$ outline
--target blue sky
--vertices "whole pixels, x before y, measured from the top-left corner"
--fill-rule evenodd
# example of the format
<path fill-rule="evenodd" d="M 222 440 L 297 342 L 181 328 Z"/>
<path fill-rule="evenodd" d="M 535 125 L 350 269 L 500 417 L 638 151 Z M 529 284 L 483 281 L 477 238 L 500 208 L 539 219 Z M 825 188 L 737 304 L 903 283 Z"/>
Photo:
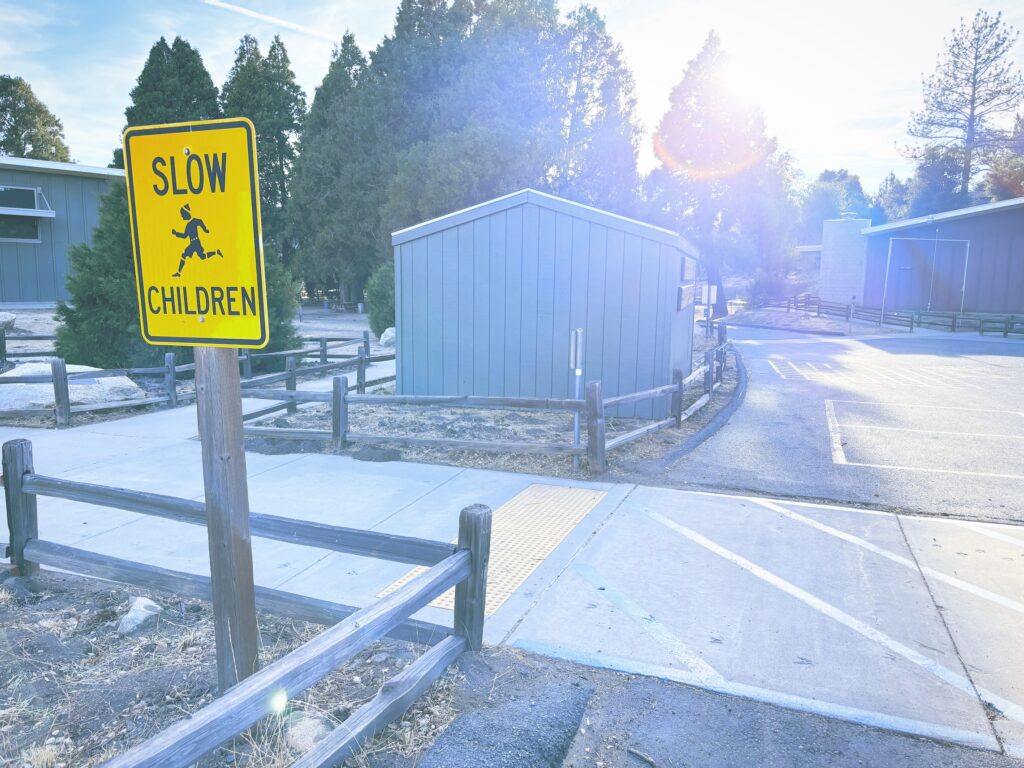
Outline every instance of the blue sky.
<path fill-rule="evenodd" d="M 978 0 L 816 0 L 592 0 L 604 14 L 636 77 L 639 115 L 646 127 L 640 161 L 646 171 L 654 162 L 649 133 L 667 107 L 669 92 L 711 28 L 717 30 L 734 63 L 734 87 L 761 102 L 770 129 L 795 156 L 800 168 L 810 177 L 826 167 L 845 167 L 860 174 L 871 191 L 890 169 L 906 175 L 910 167 L 898 150 L 908 142 L 905 129 L 910 112 L 920 106 L 920 76 L 932 70 L 944 38 L 963 16 L 973 16 Z M 285 41 L 298 79 L 310 97 L 326 71 L 334 41 L 348 28 L 367 51 L 391 30 L 397 1 L 295 0 L 286 3 L 261 0 L 134 0 L 32 0 L 0 0 L 0 72 L 23 76 L 63 122 L 73 157 L 81 163 L 106 165 L 120 139 L 124 107 L 150 46 L 159 37 L 181 35 L 198 48 L 218 87 L 229 70 L 239 38 L 247 32 L 256 36 L 265 49 L 274 33 Z M 990 12 L 1000 11 L 1017 29 L 1024 29 L 1024 2 L 1001 0 L 983 5 Z M 1024 43 L 1018 41 L 1014 60 L 1024 68 Z M 570 10 L 577 2 L 562 0 L 562 11 Z"/>

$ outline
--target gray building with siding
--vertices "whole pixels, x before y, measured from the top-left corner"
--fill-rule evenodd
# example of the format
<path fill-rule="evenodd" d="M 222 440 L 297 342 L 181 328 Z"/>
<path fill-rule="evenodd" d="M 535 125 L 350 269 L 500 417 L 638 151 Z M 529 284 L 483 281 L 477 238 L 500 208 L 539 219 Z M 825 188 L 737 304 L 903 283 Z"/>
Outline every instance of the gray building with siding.
<path fill-rule="evenodd" d="M 584 328 L 584 380 L 601 380 L 605 397 L 671 383 L 674 370 L 690 373 L 697 250 L 673 232 L 536 191 L 524 190 L 393 233 L 396 303 L 397 391 L 402 394 L 451 394 L 571 398 L 570 337 L 573 329 Z M 663 400 L 644 402 L 622 414 L 662 419 L 668 406 Z"/>
<path fill-rule="evenodd" d="M 90 242 L 92 231 L 98 220 L 100 198 L 109 190 L 111 184 L 124 179 L 123 170 L 0 156 L 0 303 L 50 303 L 67 298 L 66 279 L 69 269 L 68 250 L 76 244 Z"/>

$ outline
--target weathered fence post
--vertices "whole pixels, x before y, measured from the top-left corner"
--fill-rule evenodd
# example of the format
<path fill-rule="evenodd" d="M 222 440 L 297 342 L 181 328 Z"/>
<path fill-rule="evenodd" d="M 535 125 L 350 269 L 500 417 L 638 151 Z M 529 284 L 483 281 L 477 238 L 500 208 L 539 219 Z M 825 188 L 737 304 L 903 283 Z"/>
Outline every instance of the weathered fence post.
<path fill-rule="evenodd" d="M 288 373 L 288 377 L 286 381 L 286 391 L 295 392 L 297 384 L 296 375 L 296 360 L 294 356 L 288 356 L 286 359 L 286 370 Z M 293 399 L 288 401 L 287 409 L 287 413 L 292 414 L 297 412 L 297 402 Z"/>
<path fill-rule="evenodd" d="M 727 340 L 727 326 L 723 321 L 719 321 L 717 328 L 717 340 L 719 345 L 725 344 Z"/>
<path fill-rule="evenodd" d="M 28 540 L 38 538 L 37 503 L 35 494 L 25 494 L 22 489 L 24 474 L 33 472 L 32 447 L 30 440 L 18 439 L 4 443 L 2 449 L 2 465 L 8 525 L 10 540 L 7 553 L 11 561 L 18 569 L 18 575 L 29 576 L 38 572 L 39 565 L 25 560 L 24 547 Z"/>
<path fill-rule="evenodd" d="M 242 374 L 243 378 L 249 379 L 253 377 L 252 356 L 252 351 L 246 348 L 243 352 L 243 369 Z"/>
<path fill-rule="evenodd" d="M 332 436 L 336 449 L 340 449 L 344 446 L 346 439 L 348 417 L 347 408 L 347 378 L 343 376 L 334 376 L 332 383 Z"/>
<path fill-rule="evenodd" d="M 685 385 L 683 384 L 684 378 L 683 374 L 681 370 L 673 370 L 672 381 L 677 387 L 671 398 L 671 413 L 675 418 L 677 428 L 682 424 L 683 400 Z"/>
<path fill-rule="evenodd" d="M 469 650 L 479 651 L 482 647 L 486 602 L 486 592 L 492 522 L 492 510 L 484 505 L 476 504 L 465 508 L 460 512 L 458 543 L 459 549 L 468 549 L 472 555 L 470 575 L 456 586 L 454 616 L 454 632 L 466 638 Z"/>
<path fill-rule="evenodd" d="M 165 368 L 164 383 L 166 392 L 168 399 L 168 407 L 174 408 L 178 405 L 176 381 L 175 354 L 174 352 L 165 353 Z"/>
<path fill-rule="evenodd" d="M 370 336 L 369 331 L 363 331 L 362 337 L 363 339 L 362 348 L 366 357 L 370 357 Z"/>
<path fill-rule="evenodd" d="M 601 473 L 607 470 L 606 455 L 605 418 L 601 380 L 586 383 L 586 404 L 588 424 L 588 438 L 587 453 L 591 471 L 597 473 Z"/>
<path fill-rule="evenodd" d="M 364 348 L 360 347 L 358 354 L 357 383 L 357 391 L 360 395 L 365 393 L 366 379 L 367 355 Z"/>
<path fill-rule="evenodd" d="M 61 358 L 52 358 L 51 363 L 51 375 L 55 400 L 55 416 L 56 426 L 60 428 L 69 426 L 71 417 L 69 388 L 65 360 Z"/>
<path fill-rule="evenodd" d="M 709 395 L 713 394 L 714 384 L 715 363 L 714 350 L 710 349 L 705 351 L 704 358 L 705 373 L 704 374 L 704 392 Z"/>
<path fill-rule="evenodd" d="M 6 368 L 7 362 L 7 348 L 6 329 L 0 329 L 0 367 Z"/>
<path fill-rule="evenodd" d="M 327 342 L 326 338 L 322 337 L 319 340 L 319 361 L 320 365 L 326 365 L 328 361 L 327 352 Z"/>

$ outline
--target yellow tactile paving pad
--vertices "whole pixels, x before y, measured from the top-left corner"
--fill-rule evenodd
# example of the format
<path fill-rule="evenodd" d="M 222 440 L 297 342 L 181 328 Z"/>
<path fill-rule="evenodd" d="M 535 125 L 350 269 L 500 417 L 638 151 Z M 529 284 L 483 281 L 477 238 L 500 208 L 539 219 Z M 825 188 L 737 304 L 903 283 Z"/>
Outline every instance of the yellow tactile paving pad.
<path fill-rule="evenodd" d="M 493 512 L 491 545 L 485 614 L 492 615 L 560 543 L 569 533 L 606 495 L 604 491 L 538 484 L 529 486 Z M 377 595 L 381 597 L 395 590 L 426 569 L 417 566 Z M 430 605 L 454 610 L 454 588 L 435 599 Z"/>

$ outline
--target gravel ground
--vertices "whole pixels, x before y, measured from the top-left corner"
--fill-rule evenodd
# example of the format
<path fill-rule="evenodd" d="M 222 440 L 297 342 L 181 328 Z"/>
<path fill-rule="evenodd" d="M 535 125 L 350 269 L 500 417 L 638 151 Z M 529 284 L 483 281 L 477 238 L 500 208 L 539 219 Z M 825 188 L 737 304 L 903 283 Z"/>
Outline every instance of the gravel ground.
<path fill-rule="evenodd" d="M 207 603 L 163 593 L 145 592 L 164 609 L 156 623 L 129 635 L 119 636 L 115 627 L 139 589 L 48 571 L 33 579 L 9 578 L 5 570 L 0 575 L 0 768 L 92 767 L 140 742 L 212 701 L 216 693 L 213 616 Z M 231 765 L 249 768 L 275 768 L 288 765 L 327 731 L 341 723 L 355 708 L 375 695 L 383 682 L 417 657 L 423 647 L 386 639 L 374 644 L 288 705 L 287 711 L 209 755 L 197 764 L 199 768 Z M 455 717 L 450 695 L 459 673 L 453 668 L 406 715 L 345 764 L 359 768 L 375 764 L 380 754 L 413 760 Z M 285 620 L 260 613 L 261 664 L 268 664 L 324 630 L 317 625 Z"/>

